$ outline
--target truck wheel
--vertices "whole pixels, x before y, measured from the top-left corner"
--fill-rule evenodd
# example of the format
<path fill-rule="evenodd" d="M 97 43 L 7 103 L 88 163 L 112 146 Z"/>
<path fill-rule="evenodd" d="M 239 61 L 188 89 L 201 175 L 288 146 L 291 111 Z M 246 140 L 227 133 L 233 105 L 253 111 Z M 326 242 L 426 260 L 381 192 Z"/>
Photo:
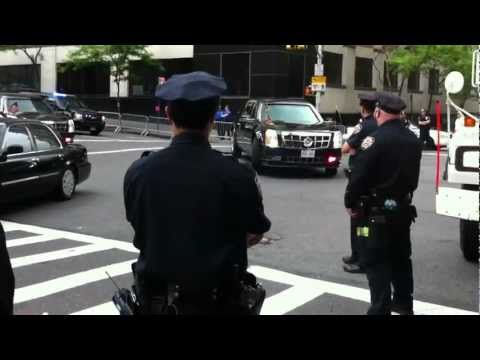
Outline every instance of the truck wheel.
<path fill-rule="evenodd" d="M 479 223 L 475 221 L 471 221 L 460 219 L 460 246 L 463 253 L 464 258 L 468 261 L 473 262 L 478 262 L 479 258 Z"/>
<path fill-rule="evenodd" d="M 76 187 L 77 180 L 75 174 L 74 169 L 69 166 L 63 172 L 58 182 L 56 193 L 58 200 L 69 200 L 73 197 Z"/>
<path fill-rule="evenodd" d="M 334 168 L 327 168 L 329 169 L 325 169 L 325 172 L 326 176 L 331 177 L 335 177 L 337 175 L 338 171 L 338 169 Z"/>

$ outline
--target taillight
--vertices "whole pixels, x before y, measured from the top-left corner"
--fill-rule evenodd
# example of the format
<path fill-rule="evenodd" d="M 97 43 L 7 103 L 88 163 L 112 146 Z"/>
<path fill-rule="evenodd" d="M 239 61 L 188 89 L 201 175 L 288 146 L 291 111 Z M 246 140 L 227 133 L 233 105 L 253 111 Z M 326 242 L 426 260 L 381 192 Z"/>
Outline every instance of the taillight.
<path fill-rule="evenodd" d="M 66 145 L 67 144 L 71 144 L 73 143 L 73 139 L 71 137 L 67 137 L 64 139 Z"/>
<path fill-rule="evenodd" d="M 464 122 L 464 126 L 467 127 L 475 127 L 476 123 L 475 119 L 469 117 L 465 117 Z"/>

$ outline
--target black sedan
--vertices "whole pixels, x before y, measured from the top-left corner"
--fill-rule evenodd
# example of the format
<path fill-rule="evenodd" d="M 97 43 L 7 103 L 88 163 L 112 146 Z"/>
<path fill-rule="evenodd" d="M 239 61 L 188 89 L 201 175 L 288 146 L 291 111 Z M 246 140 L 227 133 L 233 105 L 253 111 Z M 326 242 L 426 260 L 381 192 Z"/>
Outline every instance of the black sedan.
<path fill-rule="evenodd" d="M 88 161 L 86 147 L 76 144 L 64 144 L 55 130 L 37 121 L 25 121 L 0 118 L 0 204 L 2 205 L 37 195 L 49 193 L 62 200 L 70 200 L 74 194 L 77 185 L 90 177 L 91 165 Z"/>

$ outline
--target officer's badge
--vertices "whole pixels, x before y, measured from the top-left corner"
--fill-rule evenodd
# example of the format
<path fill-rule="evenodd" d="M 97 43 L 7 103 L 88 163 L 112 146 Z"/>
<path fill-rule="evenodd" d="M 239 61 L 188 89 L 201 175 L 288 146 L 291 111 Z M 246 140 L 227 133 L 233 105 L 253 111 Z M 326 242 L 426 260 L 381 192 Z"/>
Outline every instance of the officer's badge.
<path fill-rule="evenodd" d="M 376 139 L 370 136 L 364 139 L 361 145 L 361 149 L 363 150 L 367 150 L 369 148 L 374 144 L 375 140 Z"/>
<path fill-rule="evenodd" d="M 355 135 L 359 133 L 362 129 L 362 124 L 359 124 L 354 127 L 353 135 Z"/>

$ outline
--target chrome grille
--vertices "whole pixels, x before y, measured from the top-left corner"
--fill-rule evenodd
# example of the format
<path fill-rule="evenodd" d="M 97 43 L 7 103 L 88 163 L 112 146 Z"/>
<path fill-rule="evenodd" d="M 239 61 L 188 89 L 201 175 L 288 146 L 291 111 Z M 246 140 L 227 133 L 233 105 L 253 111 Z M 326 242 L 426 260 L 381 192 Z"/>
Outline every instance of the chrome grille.
<path fill-rule="evenodd" d="M 68 123 L 66 122 L 56 122 L 50 126 L 55 129 L 57 131 L 61 133 L 65 133 L 68 132 Z"/>
<path fill-rule="evenodd" d="M 329 147 L 330 142 L 332 134 L 331 133 L 317 134 L 306 135 L 305 133 L 301 134 L 289 133 L 291 134 L 283 134 L 283 143 L 285 148 L 290 149 L 324 149 Z M 313 141 L 313 145 L 310 147 L 305 147 L 304 142 L 308 137 Z"/>

